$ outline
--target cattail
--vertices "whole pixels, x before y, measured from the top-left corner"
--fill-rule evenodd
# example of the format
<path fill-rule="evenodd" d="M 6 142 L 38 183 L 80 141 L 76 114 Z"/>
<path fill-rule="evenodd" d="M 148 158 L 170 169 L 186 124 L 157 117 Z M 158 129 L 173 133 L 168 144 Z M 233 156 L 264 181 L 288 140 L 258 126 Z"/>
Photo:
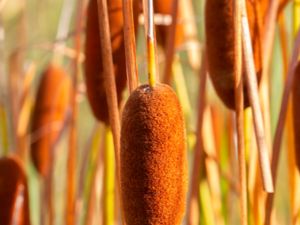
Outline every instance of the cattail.
<path fill-rule="evenodd" d="M 86 31 L 85 52 L 86 59 L 85 62 L 85 78 L 87 90 L 87 96 L 91 106 L 94 116 L 99 120 L 108 124 L 109 122 L 108 108 L 103 74 L 103 69 L 101 51 L 98 17 L 98 11 L 97 0 L 90 0 L 89 6 L 88 6 Z M 126 85 L 126 67 L 124 43 L 123 21 L 122 6 L 122 0 L 115 0 L 107 2 L 108 10 L 110 29 L 113 58 L 115 78 L 117 91 L 118 103 L 120 103 L 122 93 Z M 134 0 L 133 7 L 135 27 L 137 27 L 138 7 L 138 1 Z"/>
<path fill-rule="evenodd" d="M 69 105 L 69 101 L 71 82 L 67 74 L 61 68 L 54 65 L 49 65 L 42 75 L 36 98 L 35 108 L 33 114 L 32 128 L 31 129 L 33 136 L 31 147 L 31 157 L 36 168 L 41 175 L 46 176 L 48 172 L 51 161 L 52 150 L 61 132 L 65 120 Z"/>
<path fill-rule="evenodd" d="M 0 158 L 0 224 L 7 225 L 30 225 L 29 208 L 28 195 L 28 191 L 26 178 L 25 171 L 21 162 L 16 157 L 10 156 Z"/>
<path fill-rule="evenodd" d="M 299 172 L 300 170 L 300 116 L 299 118 L 300 112 L 300 107 L 299 103 L 300 99 L 300 61 L 299 61 L 296 68 L 295 73 L 292 93 L 293 101 L 293 122 L 295 147 L 296 164 L 298 168 Z"/>
<path fill-rule="evenodd" d="M 180 104 L 174 92 L 169 86 L 162 84 L 156 84 L 153 88 L 148 85 L 143 85 L 137 88 L 130 96 L 125 106 L 122 118 L 121 141 L 121 189 L 125 220 L 127 225 L 176 225 L 180 224 L 183 216 L 185 205 L 185 196 L 187 188 L 187 166 L 184 121 Z"/>
<path fill-rule="evenodd" d="M 234 88 L 234 78 L 233 74 L 234 66 L 234 57 L 235 59 L 234 51 L 233 8 L 233 4 L 232 0 L 211 0 L 206 1 L 205 16 L 206 42 L 208 61 L 208 68 L 212 82 L 217 93 L 226 106 L 231 109 L 235 109 Z M 247 11 L 254 55 L 254 59 L 258 83 L 260 79 L 262 67 L 261 50 L 262 33 L 264 9 L 258 10 L 261 3 L 260 1 L 253 1 L 247 0 Z M 249 106 L 249 101 L 244 81 L 244 105 L 245 107 Z"/>
<path fill-rule="evenodd" d="M 174 0 L 163 0 L 165 1 L 159 0 L 154 0 L 154 9 L 155 13 L 156 13 L 164 15 L 170 15 L 172 14 L 173 4 Z M 162 46 L 165 50 L 166 49 L 168 37 L 169 29 L 170 25 L 166 26 L 167 25 L 158 25 L 156 26 L 157 36 L 157 40 L 158 44 Z M 175 48 L 176 48 L 183 44 L 184 40 L 184 29 L 183 24 L 181 20 L 180 14 L 180 10 L 178 7 L 178 12 L 177 10 L 178 15 L 176 31 L 175 40 Z"/>

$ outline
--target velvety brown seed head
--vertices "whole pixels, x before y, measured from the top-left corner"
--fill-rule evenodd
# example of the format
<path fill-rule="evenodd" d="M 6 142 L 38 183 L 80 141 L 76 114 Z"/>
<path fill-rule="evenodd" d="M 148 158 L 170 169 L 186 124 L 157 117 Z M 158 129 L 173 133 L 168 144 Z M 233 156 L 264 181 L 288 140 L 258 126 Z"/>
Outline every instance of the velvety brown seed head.
<path fill-rule="evenodd" d="M 90 104 L 94 115 L 97 119 L 107 124 L 109 123 L 108 106 L 107 104 L 102 61 L 100 37 L 99 30 L 97 0 L 91 0 L 88 7 L 87 18 L 85 48 L 85 76 L 87 95 Z M 117 91 L 118 102 L 120 103 L 123 90 L 125 89 L 126 83 L 126 68 L 125 53 L 124 40 L 123 23 L 122 4 L 122 0 L 115 0 L 111 1 L 108 1 L 108 11 L 110 30 L 113 58 L 115 78 Z M 134 16 L 135 28 L 137 28 L 138 14 L 139 9 L 138 0 L 133 0 L 134 4 L 133 8 Z"/>
<path fill-rule="evenodd" d="M 59 67 L 53 65 L 49 65 L 42 75 L 40 83 L 37 91 L 35 107 L 33 115 L 31 131 L 33 136 L 31 147 L 31 156 L 34 164 L 39 173 L 44 176 L 46 175 L 49 169 L 50 160 L 50 156 L 53 146 L 57 140 L 63 126 L 69 105 L 69 101 L 71 82 L 67 74 Z"/>
<path fill-rule="evenodd" d="M 154 9 L 155 13 L 166 15 L 172 15 L 173 4 L 174 0 L 163 0 L 165 1 L 159 0 L 154 0 Z M 157 41 L 159 45 L 160 45 L 165 49 L 166 49 L 168 36 L 170 25 L 169 26 L 163 25 L 157 25 L 156 28 Z M 184 34 L 183 23 L 181 20 L 180 11 L 179 7 L 177 11 L 178 15 L 176 31 L 175 40 L 175 48 L 176 48 L 183 44 L 184 40 Z"/>
<path fill-rule="evenodd" d="M 185 203 L 185 198 L 187 187 L 187 165 L 184 120 L 182 110 L 179 102 L 175 93 L 169 86 L 162 84 L 158 84 L 152 88 L 148 85 L 143 85 L 137 88 L 130 96 L 125 106 L 122 117 L 121 142 L 121 189 L 125 220 L 127 225 L 176 225 L 180 224 L 184 213 Z"/>
<path fill-rule="evenodd" d="M 299 61 L 295 71 L 295 76 L 293 86 L 292 99 L 293 97 L 293 122 L 294 134 L 295 148 L 296 164 L 299 171 L 300 171 L 300 103 L 300 61 Z"/>
<path fill-rule="evenodd" d="M 30 225 L 29 208 L 28 195 L 28 191 L 26 177 L 24 169 L 20 161 L 15 157 L 4 157 L 0 158 L 0 225 Z"/>
<path fill-rule="evenodd" d="M 205 17 L 206 41 L 206 45 L 208 60 L 208 69 L 214 87 L 218 95 L 227 107 L 231 109 L 235 109 L 234 86 L 234 78 L 233 74 L 234 68 L 234 52 L 233 7 L 232 0 L 206 0 Z M 247 11 L 254 55 L 254 59 L 258 83 L 260 80 L 262 67 L 261 52 L 261 47 L 264 10 L 259 10 L 261 2 L 259 1 L 255 1 L 247 0 Z M 248 93 L 247 95 L 245 80 L 244 81 L 244 105 L 245 107 L 249 106 Z"/>

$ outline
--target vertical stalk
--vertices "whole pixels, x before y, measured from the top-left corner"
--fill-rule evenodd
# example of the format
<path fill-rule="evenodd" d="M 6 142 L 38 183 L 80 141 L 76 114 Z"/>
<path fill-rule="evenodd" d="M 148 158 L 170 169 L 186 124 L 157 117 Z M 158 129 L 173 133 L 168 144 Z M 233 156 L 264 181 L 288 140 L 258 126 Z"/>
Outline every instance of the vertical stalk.
<path fill-rule="evenodd" d="M 114 213 L 114 185 L 115 187 L 114 180 L 115 179 L 114 172 L 114 161 L 112 137 L 111 131 L 109 127 L 106 127 L 105 135 L 105 139 L 104 160 L 104 173 L 103 180 L 104 178 L 103 186 L 104 184 L 103 191 L 103 224 L 106 225 L 114 225 L 114 218 L 115 220 Z"/>
<path fill-rule="evenodd" d="M 283 130 L 288 107 L 288 102 L 294 79 L 294 73 L 296 65 L 300 51 L 300 31 L 298 31 L 294 45 L 294 48 L 289 67 L 287 77 L 284 88 L 283 97 L 282 95 L 281 105 L 276 128 L 273 144 L 273 152 L 271 164 L 272 172 L 274 183 L 276 183 L 277 177 L 277 171 L 280 153 Z M 266 208 L 265 225 L 269 225 L 271 222 L 271 217 L 274 195 L 270 193 L 267 197 Z"/>
<path fill-rule="evenodd" d="M 69 144 L 67 162 L 67 189 L 66 200 L 66 225 L 75 225 L 76 219 L 76 211 L 75 207 L 76 201 L 76 175 L 77 153 L 77 121 L 78 111 L 76 97 L 77 99 L 77 92 L 79 72 L 80 57 L 81 41 L 81 32 L 82 20 L 84 12 L 84 0 L 79 0 L 78 2 L 76 15 L 77 21 L 76 19 L 75 38 L 75 49 L 76 55 L 73 62 L 73 71 L 72 86 L 70 96 L 71 113 L 70 124 Z"/>
<path fill-rule="evenodd" d="M 206 66 L 206 62 L 205 49 L 202 53 L 202 59 L 199 76 L 200 83 L 199 87 L 198 100 L 198 107 L 197 130 L 197 140 L 196 145 L 194 151 L 193 164 L 191 181 L 190 185 L 191 189 L 189 196 L 187 208 L 187 225 L 195 225 L 199 223 L 199 203 L 198 201 L 199 191 L 200 175 L 201 161 L 204 155 L 203 146 L 202 134 L 203 124 L 203 116 L 206 103 L 206 83 L 207 77 Z"/>
<path fill-rule="evenodd" d="M 263 123 L 261 107 L 260 106 L 258 92 L 258 87 L 256 77 L 255 67 L 254 65 L 252 48 L 246 9 L 245 1 L 243 0 L 242 3 L 242 36 L 243 52 L 244 60 L 246 71 L 246 81 L 249 99 L 252 110 L 253 116 L 256 139 L 259 153 L 259 160 L 262 176 L 264 190 L 267 192 L 273 192 L 274 188 L 272 178 L 268 153 L 268 149 L 266 141 Z"/>
<path fill-rule="evenodd" d="M 138 75 L 136 61 L 136 52 L 135 33 L 135 29 L 133 19 L 133 0 L 123 0 L 123 13 L 124 29 L 123 27 L 124 33 L 125 48 L 126 62 L 126 71 L 129 89 L 130 93 L 138 86 Z"/>
<path fill-rule="evenodd" d="M 242 65 L 242 45 L 241 36 L 242 32 L 241 27 L 241 0 L 233 0 L 234 22 L 234 51 L 235 59 L 234 66 L 235 88 L 235 95 L 236 125 L 237 137 L 238 157 L 239 173 L 240 195 L 241 219 L 241 224 L 246 225 L 248 224 L 247 219 L 248 219 L 247 210 L 247 191 L 246 168 L 246 164 L 244 142 L 244 117 L 243 110 L 244 106 L 243 97 L 243 88 Z"/>
<path fill-rule="evenodd" d="M 116 175 L 116 182 L 117 191 L 120 192 L 120 131 L 120 122 L 118 106 L 115 80 L 113 62 L 112 55 L 112 51 L 110 37 L 110 32 L 108 15 L 107 6 L 107 0 L 97 0 L 98 4 L 99 23 L 99 27 L 101 46 L 102 46 L 101 51 L 103 62 L 99 62 L 105 65 L 103 68 L 106 93 L 107 99 L 110 124 L 112 129 L 115 155 Z M 122 212 L 122 204 L 121 206 L 121 214 Z"/>
<path fill-rule="evenodd" d="M 150 86 L 153 87 L 155 86 L 157 76 L 156 75 L 156 71 L 155 50 L 155 45 L 154 24 L 154 19 L 153 4 L 153 0 L 144 0 L 144 7 L 145 27 L 146 32 L 147 52 L 148 73 L 148 81 Z"/>
<path fill-rule="evenodd" d="M 172 76 L 172 67 L 175 51 L 175 43 L 177 26 L 178 16 L 178 10 L 179 0 L 173 0 L 172 11 L 172 23 L 168 30 L 167 43 L 166 49 L 166 53 L 165 58 L 166 58 L 166 62 L 164 70 L 164 74 L 163 83 L 170 84 Z"/>

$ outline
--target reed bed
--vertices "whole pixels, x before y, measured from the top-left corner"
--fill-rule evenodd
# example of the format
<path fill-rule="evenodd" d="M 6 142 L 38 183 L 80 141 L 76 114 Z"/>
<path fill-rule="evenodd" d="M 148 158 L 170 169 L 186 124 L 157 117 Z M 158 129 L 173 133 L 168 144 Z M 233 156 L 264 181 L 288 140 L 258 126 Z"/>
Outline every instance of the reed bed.
<path fill-rule="evenodd" d="M 5 0 L 0 3 L 0 225 L 221 225 L 300 225 L 300 121 L 299 116 L 300 86 L 300 4 L 299 0 L 128 0 L 61 0 L 53 1 Z"/>

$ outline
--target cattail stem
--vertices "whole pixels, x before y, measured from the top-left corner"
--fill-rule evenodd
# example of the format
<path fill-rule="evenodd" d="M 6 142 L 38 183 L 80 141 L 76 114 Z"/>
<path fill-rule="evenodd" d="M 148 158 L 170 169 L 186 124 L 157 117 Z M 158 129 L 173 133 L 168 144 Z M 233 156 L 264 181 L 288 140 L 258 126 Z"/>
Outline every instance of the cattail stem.
<path fill-rule="evenodd" d="M 249 224 L 247 222 L 248 217 L 247 212 L 247 191 L 246 168 L 246 164 L 244 142 L 244 116 L 243 112 L 244 106 L 243 86 L 242 67 L 242 48 L 241 33 L 242 35 L 241 26 L 241 0 L 233 0 L 234 32 L 234 52 L 235 57 L 234 66 L 235 88 L 236 127 L 237 135 L 238 158 L 239 170 L 240 195 L 241 219 L 241 224 L 245 225 Z"/>
<path fill-rule="evenodd" d="M 130 93 L 138 86 L 138 75 L 136 61 L 136 52 L 135 33 L 135 29 L 133 19 L 133 9 L 132 11 L 133 4 L 133 0 L 123 0 L 123 9 L 124 31 L 125 50 L 126 60 L 126 68 L 128 84 Z"/>
<path fill-rule="evenodd" d="M 154 88 L 156 81 L 156 70 L 155 49 L 155 45 L 154 24 L 154 19 L 153 4 L 153 0 L 144 0 L 144 14 L 146 19 L 145 26 L 146 34 L 147 40 L 146 38 L 147 46 L 147 53 L 148 73 L 148 81 L 150 86 Z"/>
<path fill-rule="evenodd" d="M 288 107 L 288 102 L 290 94 L 294 79 L 294 73 L 300 51 L 300 30 L 298 30 L 294 46 L 294 50 L 291 59 L 288 71 L 288 73 L 284 89 L 280 110 L 273 143 L 273 152 L 271 165 L 272 169 L 272 174 L 274 182 L 276 184 L 277 175 L 277 171 L 281 146 L 282 137 L 284 125 Z M 271 222 L 271 215 L 274 195 L 272 194 L 267 195 L 266 210 L 265 225 L 269 225 Z"/>
<path fill-rule="evenodd" d="M 78 1 L 77 10 L 76 15 L 77 13 L 75 43 L 75 48 L 76 56 L 73 62 L 73 75 L 71 93 L 70 97 L 71 109 L 70 129 L 69 138 L 68 160 L 67 163 L 67 184 L 66 207 L 66 225 L 74 225 L 76 221 L 76 210 L 75 206 L 76 202 L 76 180 L 77 148 L 77 118 L 78 114 L 77 101 L 77 91 L 79 71 L 80 56 L 81 42 L 81 33 L 82 21 L 84 9 L 84 0 Z"/>
<path fill-rule="evenodd" d="M 119 168 L 120 158 L 119 159 L 120 153 L 120 122 L 116 90 L 113 62 L 112 55 L 112 51 L 110 37 L 110 32 L 108 16 L 107 7 L 107 0 L 97 0 L 98 4 L 99 26 L 101 46 L 102 46 L 101 51 L 103 61 L 98 63 L 103 63 L 104 75 L 105 86 L 107 99 L 110 124 L 112 129 L 114 146 L 115 153 L 115 157 L 117 189 L 120 190 L 119 186 L 120 182 L 119 176 L 120 172 Z"/>
<path fill-rule="evenodd" d="M 200 70 L 200 76 L 199 74 L 200 80 L 198 102 L 198 107 L 197 130 L 197 140 L 196 145 L 194 151 L 193 165 L 191 183 L 190 185 L 191 189 L 188 203 L 187 212 L 187 224 L 190 225 L 199 224 L 199 219 L 197 215 L 199 211 L 199 204 L 198 200 L 199 194 L 200 172 L 201 165 L 201 161 L 204 156 L 203 145 L 202 135 L 203 123 L 203 116 L 206 103 L 206 83 L 207 77 L 206 62 L 205 49 L 202 55 L 202 60 Z"/>
<path fill-rule="evenodd" d="M 172 76 L 172 66 L 174 57 L 175 49 L 175 41 L 177 24 L 178 16 L 178 8 L 179 0 L 175 0 L 173 1 L 172 10 L 172 23 L 168 30 L 167 42 L 166 51 L 166 64 L 164 70 L 164 74 L 163 83 L 170 84 Z"/>
<path fill-rule="evenodd" d="M 273 189 L 273 184 L 268 153 L 268 149 L 266 141 L 263 123 L 262 114 L 259 102 L 258 87 L 256 78 L 255 65 L 254 65 L 252 48 L 246 9 L 245 1 L 242 1 L 242 32 L 243 52 L 244 60 L 246 71 L 246 80 L 249 98 L 250 104 L 252 109 L 254 124 L 256 138 L 259 154 L 259 159 L 264 189 L 267 192 L 273 192 L 274 188 Z"/>

